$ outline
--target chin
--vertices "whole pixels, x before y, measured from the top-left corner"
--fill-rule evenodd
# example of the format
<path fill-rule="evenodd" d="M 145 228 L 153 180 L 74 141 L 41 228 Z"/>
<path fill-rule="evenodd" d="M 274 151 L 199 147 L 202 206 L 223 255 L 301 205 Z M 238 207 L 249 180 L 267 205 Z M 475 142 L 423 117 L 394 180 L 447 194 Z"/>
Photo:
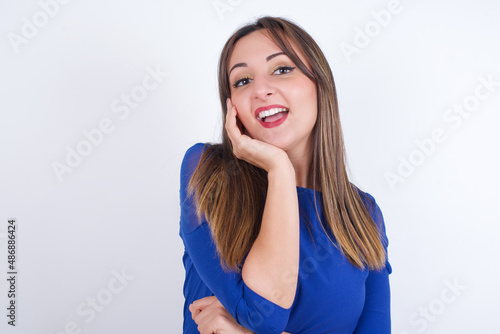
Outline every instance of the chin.
<path fill-rule="evenodd" d="M 261 140 L 269 144 L 279 148 L 285 151 L 287 151 L 293 147 L 292 142 L 286 138 L 279 138 L 273 137 L 275 138 L 262 138 Z"/>
<path fill-rule="evenodd" d="M 277 147 L 285 151 L 293 149 L 296 145 L 299 139 L 294 134 L 291 128 L 287 129 L 280 128 L 272 129 L 265 129 L 261 128 L 259 129 L 253 129 L 257 131 L 250 132 L 252 137 L 269 144 Z"/>

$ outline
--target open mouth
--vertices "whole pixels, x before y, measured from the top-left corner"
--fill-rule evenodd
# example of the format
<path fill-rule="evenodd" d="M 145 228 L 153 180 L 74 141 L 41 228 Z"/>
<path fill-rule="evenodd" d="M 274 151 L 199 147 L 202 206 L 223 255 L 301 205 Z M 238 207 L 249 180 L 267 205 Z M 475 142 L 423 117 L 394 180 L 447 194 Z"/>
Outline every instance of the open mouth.
<path fill-rule="evenodd" d="M 276 127 L 284 123 L 287 118 L 289 114 L 289 109 L 280 107 L 277 107 L 262 111 L 258 114 L 257 119 L 262 126 L 266 128 L 271 128 Z"/>
<path fill-rule="evenodd" d="M 287 108 L 273 108 L 268 110 L 262 111 L 258 114 L 257 118 L 260 122 L 267 123 L 273 123 L 279 121 L 279 120 L 284 118 L 288 115 L 289 111 Z"/>

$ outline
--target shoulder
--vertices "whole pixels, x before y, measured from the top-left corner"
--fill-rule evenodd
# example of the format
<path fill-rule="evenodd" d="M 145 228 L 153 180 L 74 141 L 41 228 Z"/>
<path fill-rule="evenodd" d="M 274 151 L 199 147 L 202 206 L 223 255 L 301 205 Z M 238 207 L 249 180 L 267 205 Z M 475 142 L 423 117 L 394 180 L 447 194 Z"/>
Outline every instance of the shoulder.
<path fill-rule="evenodd" d="M 190 166 L 194 163 L 198 163 L 202 153 L 204 149 L 207 144 L 201 143 L 196 143 L 187 149 L 184 155 L 181 168 L 185 169 L 186 168 Z"/>
<path fill-rule="evenodd" d="M 181 210 L 181 217 L 180 221 L 181 229 L 181 236 L 185 236 L 198 228 L 205 221 L 204 216 L 200 217 L 198 216 L 193 192 L 189 185 L 195 171 L 197 169 L 201 159 L 206 159 L 205 155 L 211 156 L 215 152 L 219 152 L 220 144 L 196 143 L 187 149 L 182 160 L 180 171 L 180 190 L 179 190 Z M 213 166 L 218 164 L 208 162 L 208 165 Z M 207 170 L 205 168 L 202 174 L 207 174 Z"/>
<path fill-rule="evenodd" d="M 197 143 L 187 149 L 182 160 L 180 171 L 180 188 L 179 193 L 180 197 L 181 215 L 180 223 L 181 229 L 181 236 L 183 237 L 193 231 L 198 227 L 201 226 L 200 220 L 198 218 L 194 201 L 193 194 L 190 193 L 189 187 L 189 183 L 198 165 L 207 144 Z"/>
<path fill-rule="evenodd" d="M 181 198 L 185 198 L 187 195 L 187 185 L 193 174 L 198 165 L 201 156 L 205 148 L 206 144 L 201 143 L 197 143 L 187 149 L 182 160 L 180 171 L 181 187 Z"/>
<path fill-rule="evenodd" d="M 380 235 L 380 239 L 387 253 L 387 249 L 389 242 L 386 231 L 386 228 L 382 212 L 374 197 L 370 194 L 361 190 L 353 185 L 357 190 L 360 196 L 363 201 L 365 206 L 370 214 L 374 222 L 377 226 L 379 230 Z M 387 258 L 386 259 L 386 267 L 389 274 L 392 273 L 392 268 Z"/>
<path fill-rule="evenodd" d="M 376 205 L 376 203 L 375 199 L 372 195 L 367 192 L 363 191 L 355 185 L 351 183 L 351 186 L 356 190 L 366 206 L 368 207 L 372 207 Z"/>
<path fill-rule="evenodd" d="M 211 156 L 215 153 L 218 154 L 220 153 L 220 144 L 200 143 L 196 143 L 187 149 L 182 160 L 180 171 L 181 187 L 181 195 L 183 195 L 183 191 L 187 190 L 187 185 L 192 177 L 199 164 L 202 157 L 205 151 L 208 151 L 208 155 Z M 211 163 L 212 167 L 215 165 Z"/>
<path fill-rule="evenodd" d="M 198 165 L 201 157 L 204 151 L 209 148 L 214 146 L 208 143 L 196 143 L 187 149 L 182 160 L 181 167 L 181 178 L 189 177 L 189 179 Z"/>
<path fill-rule="evenodd" d="M 375 199 L 370 193 L 362 191 L 357 187 L 354 184 L 353 187 L 357 190 L 359 195 L 363 201 L 364 204 L 366 208 L 372 217 L 372 218 L 377 225 L 381 228 L 385 229 L 384 224 L 384 222 L 381 210 L 378 204 Z"/>

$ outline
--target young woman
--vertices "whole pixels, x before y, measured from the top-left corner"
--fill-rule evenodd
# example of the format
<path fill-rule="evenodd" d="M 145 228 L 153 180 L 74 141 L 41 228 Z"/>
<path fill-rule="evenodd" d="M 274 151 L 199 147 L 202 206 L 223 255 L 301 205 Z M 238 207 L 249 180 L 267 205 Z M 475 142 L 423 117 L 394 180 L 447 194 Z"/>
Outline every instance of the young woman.
<path fill-rule="evenodd" d="M 196 144 L 186 152 L 181 169 L 181 205 L 180 234 L 186 247 L 183 260 L 186 271 L 184 290 L 184 333 L 342 333 L 390 333 L 390 293 L 388 276 L 392 270 L 387 258 L 387 242 L 382 214 L 373 197 L 349 182 L 344 161 L 344 147 L 333 76 L 326 59 L 314 40 L 296 24 L 280 18 L 263 17 L 253 24 L 242 27 L 231 36 L 223 48 L 219 64 L 219 86 L 224 126 L 221 144 Z"/>

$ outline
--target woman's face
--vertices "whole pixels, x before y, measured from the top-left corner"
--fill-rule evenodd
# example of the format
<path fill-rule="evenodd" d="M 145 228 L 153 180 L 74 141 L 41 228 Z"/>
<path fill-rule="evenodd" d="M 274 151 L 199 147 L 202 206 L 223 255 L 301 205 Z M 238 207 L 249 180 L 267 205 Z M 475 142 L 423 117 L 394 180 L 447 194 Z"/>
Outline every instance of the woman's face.
<path fill-rule="evenodd" d="M 268 36 L 266 30 L 258 30 L 238 40 L 229 59 L 228 70 L 232 104 L 236 107 L 238 117 L 249 135 L 253 138 L 261 140 L 281 148 L 286 151 L 307 149 L 310 141 L 312 130 L 317 118 L 317 92 L 315 83 L 300 71 L 296 66 Z M 302 61 L 308 66 L 302 54 L 295 49 Z"/>

